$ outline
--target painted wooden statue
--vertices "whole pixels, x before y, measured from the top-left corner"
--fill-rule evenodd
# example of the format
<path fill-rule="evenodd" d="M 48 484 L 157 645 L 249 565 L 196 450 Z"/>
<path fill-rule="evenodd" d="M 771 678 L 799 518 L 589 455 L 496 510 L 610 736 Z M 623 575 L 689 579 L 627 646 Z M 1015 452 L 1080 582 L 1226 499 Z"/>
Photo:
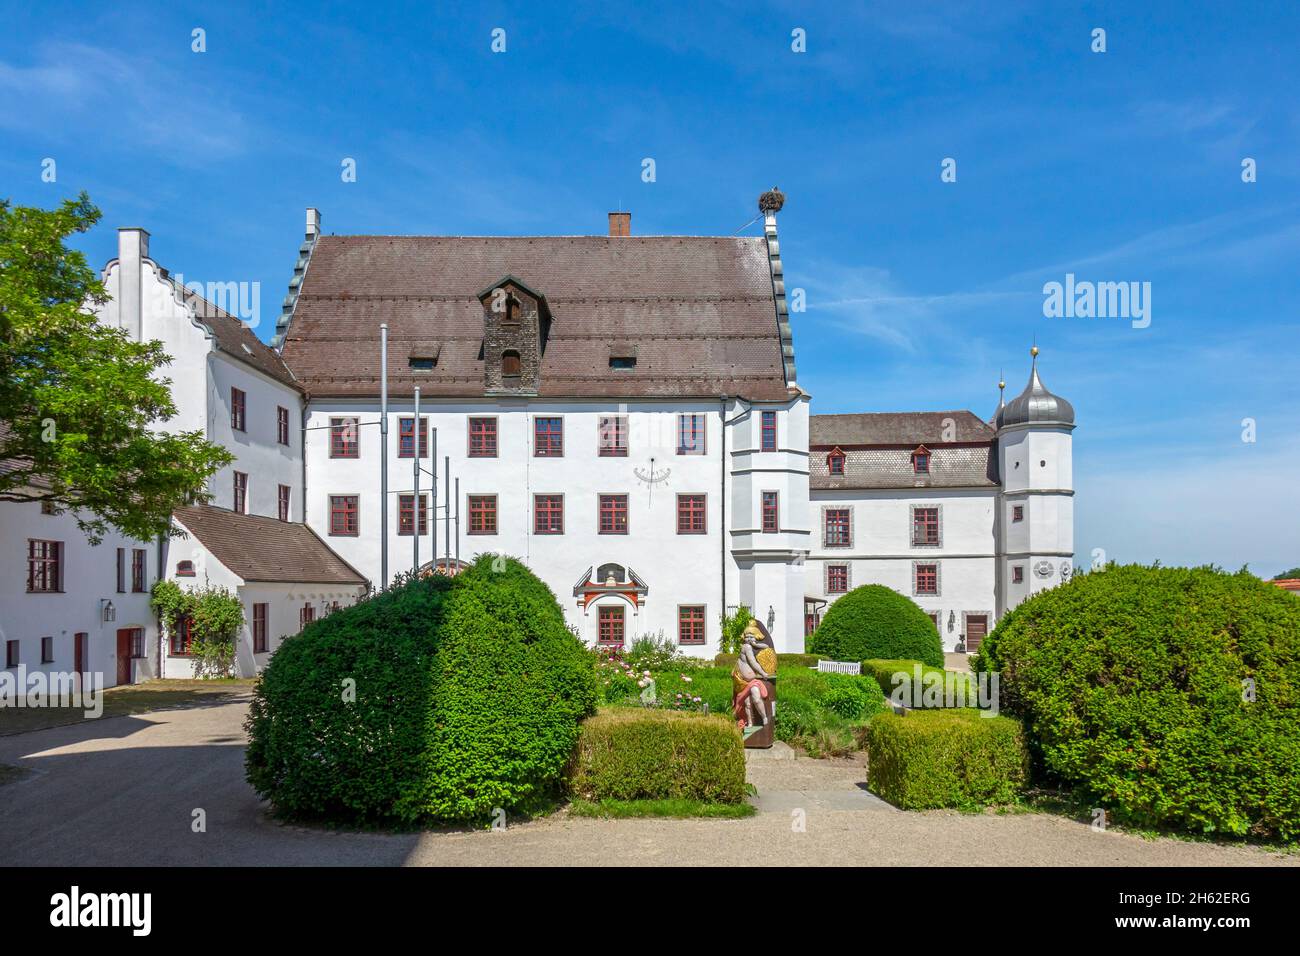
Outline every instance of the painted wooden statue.
<path fill-rule="evenodd" d="M 747 748 L 770 748 L 774 741 L 775 685 L 777 666 L 777 658 L 772 638 L 764 626 L 752 618 L 744 632 L 737 662 L 733 674 L 733 713 Z"/>

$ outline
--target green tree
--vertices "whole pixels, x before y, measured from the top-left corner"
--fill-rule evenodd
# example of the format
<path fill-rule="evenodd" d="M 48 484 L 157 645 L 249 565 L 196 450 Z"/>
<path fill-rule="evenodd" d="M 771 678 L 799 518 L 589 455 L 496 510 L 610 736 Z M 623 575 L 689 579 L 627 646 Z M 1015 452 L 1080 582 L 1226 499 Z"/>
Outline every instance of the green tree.
<path fill-rule="evenodd" d="M 64 245 L 67 236 L 88 231 L 101 216 L 84 193 L 53 210 L 15 206 L 0 200 L 0 382 L 0 459 L 9 463 L 0 473 L 0 502 L 50 502 L 57 511 L 71 510 L 87 538 L 96 543 L 110 527 L 142 541 L 171 531 L 170 515 L 175 507 L 204 497 L 207 478 L 233 458 L 227 451 L 206 441 L 201 431 L 166 434 L 151 427 L 175 415 L 168 379 L 157 373 L 171 361 L 159 342 L 133 343 L 123 331 L 95 321 L 90 307 L 107 302 L 107 293 L 81 253 Z"/>
<path fill-rule="evenodd" d="M 1274 576 L 1272 580 L 1276 581 L 1281 580 L 1295 579 L 1300 578 L 1300 566 L 1278 574 Z"/>

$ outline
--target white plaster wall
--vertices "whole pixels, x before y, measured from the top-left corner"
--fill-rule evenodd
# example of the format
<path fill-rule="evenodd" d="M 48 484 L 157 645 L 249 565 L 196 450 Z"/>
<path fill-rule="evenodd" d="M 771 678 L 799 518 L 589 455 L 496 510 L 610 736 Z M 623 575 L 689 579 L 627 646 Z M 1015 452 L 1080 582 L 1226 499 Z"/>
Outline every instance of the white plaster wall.
<path fill-rule="evenodd" d="M 219 352 L 213 352 L 209 359 L 207 436 L 209 440 L 225 447 L 237 457 L 235 462 L 217 471 L 208 483 L 214 505 L 232 510 L 234 501 L 233 472 L 237 470 L 248 475 L 248 513 L 278 518 L 278 485 L 283 484 L 290 486 L 290 521 L 302 521 L 302 400 L 298 392 Z M 245 430 L 241 432 L 231 428 L 231 388 L 238 388 L 245 392 Z M 289 410 L 289 445 L 279 445 L 277 438 L 277 406 Z"/>
<path fill-rule="evenodd" d="M 444 456 L 450 455 L 452 479 L 460 478 L 460 557 L 465 561 L 484 551 L 518 556 L 554 590 L 570 622 L 586 640 L 595 642 L 595 606 L 584 613 L 571 591 L 584 571 L 612 561 L 632 568 L 650 587 L 643 608 L 627 618 L 628 638 L 661 631 L 672 642 L 677 638 L 677 607 L 682 604 L 704 604 L 707 644 L 687 651 L 707 655 L 716 653 L 719 641 L 724 560 L 731 574 L 727 605 L 736 605 L 736 562 L 723 554 L 724 537 L 721 525 L 723 408 L 719 402 L 534 402 L 485 400 L 480 402 L 422 402 L 421 412 L 437 430 L 438 505 L 445 505 Z M 378 401 L 354 402 L 314 400 L 307 411 L 307 521 L 346 560 L 375 582 L 380 582 Z M 412 413 L 409 399 L 390 408 L 389 445 L 389 576 L 412 568 L 412 538 L 397 535 L 397 495 L 413 490 L 412 460 L 398 458 L 398 420 Z M 536 536 L 532 531 L 532 494 L 557 493 L 565 495 L 565 534 Z M 565 421 L 565 453 L 563 458 L 533 457 L 532 422 L 535 415 L 561 415 Z M 329 535 L 328 499 L 331 494 L 357 494 L 360 501 L 360 535 L 354 538 Z M 603 459 L 596 453 L 600 416 L 625 413 L 629 420 L 629 456 Z M 785 508 L 806 525 L 806 452 L 769 453 L 776 462 L 792 458 L 801 464 L 802 476 L 774 470 L 786 492 Z M 360 416 L 360 457 L 355 460 L 328 458 L 331 417 Z M 597 500 L 600 493 L 629 494 L 629 534 L 597 534 Z M 496 459 L 468 458 L 468 417 L 480 415 L 497 416 L 499 455 Z M 706 535 L 676 534 L 676 494 L 702 492 L 706 497 L 708 515 Z M 686 412 L 703 413 L 707 424 L 706 455 L 676 455 L 677 415 Z M 499 532 L 495 535 L 469 535 L 467 497 L 478 494 L 497 494 Z M 796 403 L 794 441 L 806 443 L 806 402 Z M 438 556 L 445 555 L 446 515 L 440 509 L 436 523 Z M 728 436 L 728 451 L 750 448 L 747 437 Z M 421 563 L 433 557 L 430 539 L 420 540 Z M 758 513 L 746 501 L 740 523 L 748 525 Z M 421 492 L 427 493 L 431 476 L 421 475 Z M 734 528 L 733 494 L 726 523 Z M 652 467 L 659 481 L 644 481 Z M 727 418 L 743 410 L 732 403 Z M 728 472 L 728 491 L 735 482 Z"/>
<path fill-rule="evenodd" d="M 964 613 L 988 614 L 990 631 L 997 616 L 997 559 L 994 520 L 998 499 L 996 489 L 886 489 L 846 491 L 813 491 L 811 501 L 816 517 L 816 535 L 806 582 L 808 593 L 828 601 L 822 615 L 840 595 L 825 592 L 825 569 L 828 564 L 848 564 L 850 590 L 865 584 L 883 584 L 913 599 L 926 613 L 940 613 L 940 633 L 946 650 L 953 651 L 964 634 Z M 851 507 L 853 519 L 853 540 L 849 548 L 825 548 L 822 543 L 822 507 Z M 911 546 L 912 506 L 940 506 L 940 547 Z M 913 563 L 917 561 L 939 564 L 939 595 L 913 595 Z"/>
<path fill-rule="evenodd" d="M 151 542 L 140 542 L 115 534 L 107 535 L 97 547 L 89 545 L 71 514 L 42 515 L 39 503 L 0 503 L 0 630 L 0 640 L 19 639 L 21 661 L 28 672 L 67 673 L 74 671 L 74 634 L 86 632 L 89 670 L 103 674 L 103 687 L 117 684 L 116 630 L 135 627 L 144 628 L 147 658 L 135 659 L 132 664 L 133 682 L 154 676 L 157 663 L 157 627 L 149 605 L 149 592 L 130 593 L 130 552 L 134 547 L 146 550 L 146 589 L 151 588 L 157 573 L 157 546 Z M 27 593 L 27 542 L 29 538 L 63 541 L 63 594 Z M 116 548 L 127 549 L 125 593 L 117 593 Z M 41 637 L 54 637 L 54 662 L 41 664 Z M 110 600 L 115 607 L 115 621 L 102 622 L 101 599 Z M 4 662 L 4 645 L 0 642 L 0 667 Z"/>

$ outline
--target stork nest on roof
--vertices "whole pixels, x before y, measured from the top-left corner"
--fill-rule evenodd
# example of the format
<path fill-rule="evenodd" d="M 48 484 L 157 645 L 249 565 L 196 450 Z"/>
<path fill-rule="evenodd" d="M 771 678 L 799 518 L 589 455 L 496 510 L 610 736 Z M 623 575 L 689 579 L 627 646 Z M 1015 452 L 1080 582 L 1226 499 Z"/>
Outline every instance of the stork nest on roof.
<path fill-rule="evenodd" d="M 761 213 L 775 213 L 780 211 L 783 207 L 785 200 L 785 195 L 777 187 L 773 187 L 772 189 L 761 194 L 759 198 L 759 208 Z"/>

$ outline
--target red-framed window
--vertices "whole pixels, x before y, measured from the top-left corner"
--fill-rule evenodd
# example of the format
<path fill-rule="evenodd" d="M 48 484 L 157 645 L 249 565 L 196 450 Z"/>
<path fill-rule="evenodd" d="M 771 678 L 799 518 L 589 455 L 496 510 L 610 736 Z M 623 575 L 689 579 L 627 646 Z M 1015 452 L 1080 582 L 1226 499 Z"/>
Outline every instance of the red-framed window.
<path fill-rule="evenodd" d="M 280 484 L 278 487 L 278 512 L 279 520 L 288 522 L 290 514 L 290 498 L 291 490 L 289 485 Z"/>
<path fill-rule="evenodd" d="M 679 645 L 701 645 L 705 643 L 705 607 L 701 605 L 684 605 L 679 607 L 678 623 Z"/>
<path fill-rule="evenodd" d="M 915 568 L 915 578 L 914 591 L 920 595 L 938 595 L 938 566 L 934 564 L 917 564 Z"/>
<path fill-rule="evenodd" d="M 777 414 L 774 410 L 762 411 L 761 420 L 761 450 L 765 452 L 775 452 L 777 448 Z"/>
<path fill-rule="evenodd" d="M 468 495 L 468 504 L 469 521 L 468 534 L 497 534 L 498 530 L 497 507 L 497 495 Z"/>
<path fill-rule="evenodd" d="M 129 647 L 129 653 L 132 658 L 141 658 L 145 657 L 144 628 L 134 628 L 130 630 Z"/>
<path fill-rule="evenodd" d="M 851 547 L 851 511 L 846 508 L 827 508 L 824 513 L 824 547 Z"/>
<path fill-rule="evenodd" d="M 702 534 L 706 532 L 706 496 L 702 494 L 677 494 L 677 534 Z"/>
<path fill-rule="evenodd" d="M 246 431 L 246 393 L 240 389 L 231 387 L 231 426 L 233 430 Z"/>
<path fill-rule="evenodd" d="M 178 561 L 176 568 L 176 576 L 181 577 L 194 577 L 196 574 L 193 561 L 189 559 Z"/>
<path fill-rule="evenodd" d="M 247 489 L 248 477 L 245 472 L 233 471 L 233 511 L 240 514 L 247 513 Z"/>
<path fill-rule="evenodd" d="M 626 457 L 628 453 L 628 417 L 622 415 L 600 416 L 598 431 L 598 456 L 603 457 Z"/>
<path fill-rule="evenodd" d="M 182 616 L 176 620 L 170 639 L 170 654 L 174 656 L 187 656 L 191 654 L 192 636 L 192 619 L 188 616 Z"/>
<path fill-rule="evenodd" d="M 254 603 L 253 608 L 252 630 L 253 640 L 253 648 L 255 653 L 265 653 L 268 648 L 268 611 L 269 605 L 265 603 Z"/>
<path fill-rule="evenodd" d="M 704 455 L 706 451 L 706 421 L 703 413 L 685 413 L 679 415 L 678 432 L 677 455 Z"/>
<path fill-rule="evenodd" d="M 54 663 L 54 640 L 52 636 L 46 636 L 41 638 L 41 664 Z"/>
<path fill-rule="evenodd" d="M 535 494 L 534 499 L 534 534 L 564 534 L 564 499 L 562 494 Z"/>
<path fill-rule="evenodd" d="M 126 589 L 126 548 L 116 548 L 116 593 L 125 593 Z"/>
<path fill-rule="evenodd" d="M 131 573 L 132 583 L 131 590 L 135 593 L 140 593 L 147 590 L 147 551 L 143 549 L 132 549 L 132 569 Z"/>
<path fill-rule="evenodd" d="M 415 496 L 411 494 L 399 495 L 398 534 L 402 536 L 411 536 L 415 521 Z M 419 535 L 424 536 L 428 534 L 428 508 L 427 495 L 422 493 L 419 497 Z"/>
<path fill-rule="evenodd" d="M 329 499 L 330 503 L 330 534 L 336 536 L 357 536 L 359 532 L 358 495 L 331 495 Z"/>
<path fill-rule="evenodd" d="M 17 668 L 20 663 L 20 645 L 19 640 L 15 639 L 6 640 L 6 668 Z"/>
<path fill-rule="evenodd" d="M 398 458 L 413 458 L 415 445 L 415 426 L 413 417 L 399 417 L 399 437 Z M 419 431 L 419 458 L 425 458 L 429 457 L 429 445 L 428 420 L 421 415 Z"/>
<path fill-rule="evenodd" d="M 918 507 L 913 509 L 912 546 L 937 546 L 940 542 L 940 534 L 939 511 L 938 507 Z"/>
<path fill-rule="evenodd" d="M 845 472 L 845 457 L 843 453 L 836 451 L 828 455 L 827 459 L 828 473 L 833 476 L 842 476 Z"/>
<path fill-rule="evenodd" d="M 600 606 L 598 610 L 598 641 L 601 646 L 624 647 L 624 625 L 625 621 L 624 610 L 623 606 Z"/>
<path fill-rule="evenodd" d="M 277 440 L 280 445 L 290 445 L 289 430 L 289 410 L 282 406 L 277 406 Z"/>
<path fill-rule="evenodd" d="M 849 578 L 847 565 L 839 564 L 827 565 L 826 577 L 827 593 L 833 594 L 844 593 L 848 591 Z"/>
<path fill-rule="evenodd" d="M 330 458 L 359 458 L 359 419 L 355 417 L 334 417 L 330 419 L 331 424 L 330 437 Z"/>
<path fill-rule="evenodd" d="M 469 457 L 486 457 L 495 458 L 498 454 L 498 424 L 496 418 L 488 417 L 471 417 L 468 421 L 468 432 L 469 440 L 468 453 Z"/>
<path fill-rule="evenodd" d="M 628 496 L 624 494 L 600 494 L 599 499 L 598 533 L 603 534 L 628 534 Z"/>
<path fill-rule="evenodd" d="M 62 591 L 62 569 L 63 543 L 58 541 L 35 539 L 28 539 L 28 550 L 27 593 L 54 593 Z"/>
<path fill-rule="evenodd" d="M 762 533 L 774 533 L 779 531 L 779 494 L 775 491 L 763 491 L 761 500 L 762 516 Z"/>
<path fill-rule="evenodd" d="M 912 461 L 914 473 L 919 474 L 930 474 L 930 453 L 925 450 L 918 450 L 912 454 Z"/>
<path fill-rule="evenodd" d="M 1024 520 L 1024 505 L 1013 505 L 1013 522 L 1020 522 Z"/>
<path fill-rule="evenodd" d="M 1024 579 L 1024 567 L 1018 565 L 1012 567 L 1012 583 L 1023 583 Z"/>
<path fill-rule="evenodd" d="M 315 620 L 315 607 L 310 603 L 305 603 L 300 610 L 300 631 Z"/>
<path fill-rule="evenodd" d="M 563 417 L 534 417 L 534 457 L 563 457 Z"/>

